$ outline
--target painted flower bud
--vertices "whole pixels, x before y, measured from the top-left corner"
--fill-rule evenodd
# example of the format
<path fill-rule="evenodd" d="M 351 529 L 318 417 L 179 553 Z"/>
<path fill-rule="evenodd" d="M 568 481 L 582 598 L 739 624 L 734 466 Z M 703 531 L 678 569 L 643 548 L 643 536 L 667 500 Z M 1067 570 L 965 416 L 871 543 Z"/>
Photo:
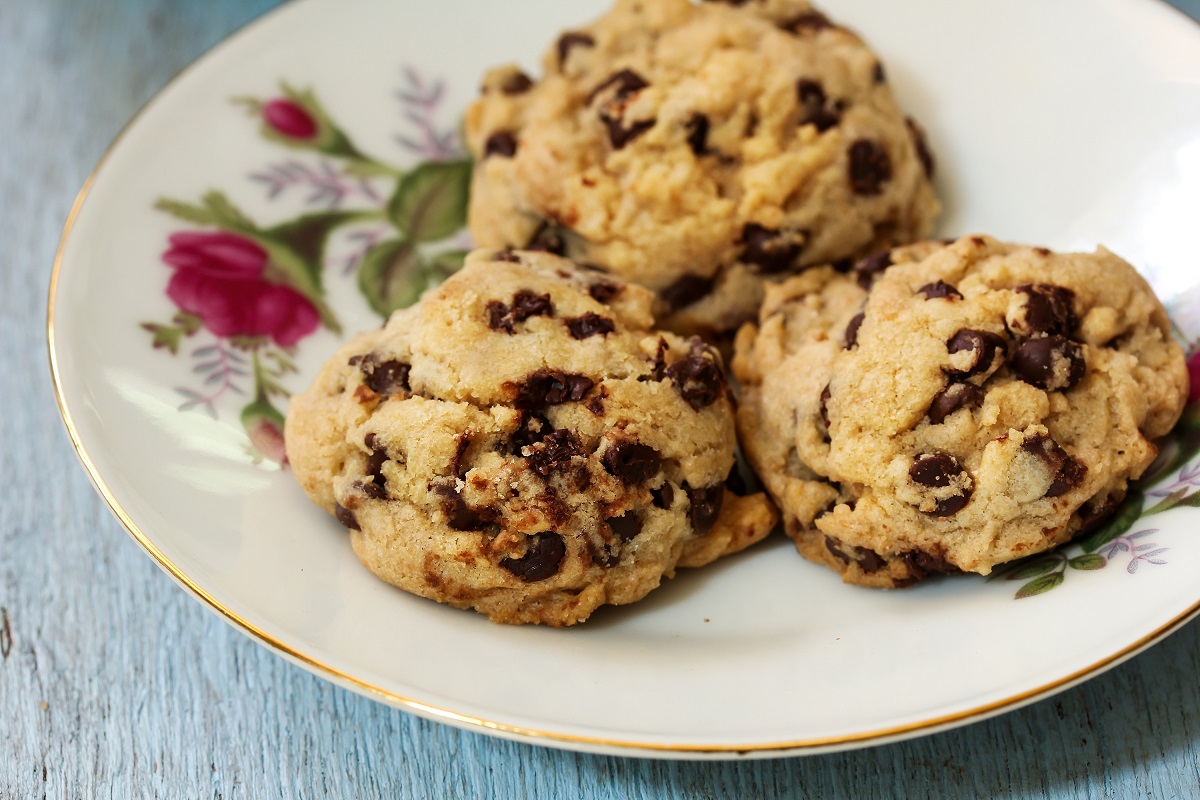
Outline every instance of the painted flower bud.
<path fill-rule="evenodd" d="M 267 125 L 284 137 L 300 140 L 310 140 L 316 137 L 319 126 L 307 109 L 292 100 L 284 98 L 276 98 L 264 103 L 261 108 L 261 115 Z"/>

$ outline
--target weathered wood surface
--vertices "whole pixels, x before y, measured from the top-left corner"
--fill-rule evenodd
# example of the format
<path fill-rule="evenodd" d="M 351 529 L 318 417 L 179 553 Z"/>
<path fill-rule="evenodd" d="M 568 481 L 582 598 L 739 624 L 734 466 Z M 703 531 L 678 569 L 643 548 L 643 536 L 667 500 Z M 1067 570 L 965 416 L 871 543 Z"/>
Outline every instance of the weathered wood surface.
<path fill-rule="evenodd" d="M 146 98 L 210 45 L 275 3 L 271 0 L 225 0 L 197 4 L 159 0 L 6 2 L 0 5 L 0 364 L 0 680 L 0 798 L 162 797 L 166 798 L 483 797 L 597 797 L 601 798 L 982 796 L 1163 798 L 1200 796 L 1200 625 L 1194 623 L 1152 650 L 1083 686 L 1014 713 L 952 732 L 869 750 L 800 759 L 737 763 L 666 762 L 581 755 L 505 742 L 427 722 L 333 687 L 291 666 L 224 624 L 174 585 L 127 536 L 89 485 L 63 432 L 49 383 L 44 340 L 44 303 L 55 244 L 74 194 L 116 132 Z M 1200 0 L 1178 3 L 1200 15 Z"/>

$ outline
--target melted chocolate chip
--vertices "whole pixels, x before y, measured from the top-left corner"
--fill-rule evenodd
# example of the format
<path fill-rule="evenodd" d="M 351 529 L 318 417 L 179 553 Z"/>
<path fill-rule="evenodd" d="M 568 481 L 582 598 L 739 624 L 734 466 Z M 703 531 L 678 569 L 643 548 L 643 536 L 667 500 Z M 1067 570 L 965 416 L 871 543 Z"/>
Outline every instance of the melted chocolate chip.
<path fill-rule="evenodd" d="M 830 440 L 829 434 L 830 422 L 827 405 L 831 396 L 831 388 L 828 383 L 821 393 L 819 403 L 819 413 L 820 419 L 824 427 L 824 440 L 829 443 Z"/>
<path fill-rule="evenodd" d="M 653 127 L 656 123 L 656 119 L 642 120 L 637 120 L 626 125 L 622 119 L 611 116 L 605 112 L 601 112 L 600 117 L 606 126 L 611 144 L 615 150 L 623 149 L 626 145 Z"/>
<path fill-rule="evenodd" d="M 845 330 L 843 343 L 845 349 L 853 349 L 857 344 L 857 337 L 860 328 L 865 319 L 865 312 L 861 311 L 853 317 L 848 324 Z"/>
<path fill-rule="evenodd" d="M 1069 288 L 1048 284 L 1027 284 L 1016 287 L 1015 292 L 1025 295 L 1024 314 L 1022 319 L 1015 321 L 1013 330 L 1023 335 L 1038 333 L 1069 335 L 1076 329 L 1077 321 L 1073 306 L 1074 292 Z"/>
<path fill-rule="evenodd" d="M 817 81 L 807 78 L 802 78 L 797 81 L 796 88 L 797 98 L 801 108 L 800 125 L 813 124 L 819 132 L 824 132 L 840 123 L 840 113 L 841 105 L 836 103 L 831 106 L 827 105 L 827 97 L 822 85 Z"/>
<path fill-rule="evenodd" d="M 1060 496 L 1081 484 L 1087 476 L 1087 466 L 1073 458 L 1051 438 L 1044 434 L 1036 434 L 1027 438 L 1022 445 L 1022 449 L 1041 458 L 1053 473 L 1053 478 L 1044 496 L 1052 498 Z"/>
<path fill-rule="evenodd" d="M 518 559 L 506 557 L 500 560 L 499 565 L 523 581 L 534 582 L 546 579 L 557 573 L 566 554 L 566 545 L 562 536 L 552 531 L 546 531 L 528 537 L 525 555 Z"/>
<path fill-rule="evenodd" d="M 666 369 L 665 375 L 674 382 L 681 396 L 695 411 L 699 411 L 715 402 L 724 392 L 726 385 L 725 377 L 713 351 L 705 346 L 698 347 L 693 346 L 692 352 Z"/>
<path fill-rule="evenodd" d="M 658 488 L 651 490 L 652 499 L 655 506 L 662 509 L 669 509 L 673 503 L 674 497 L 674 488 L 670 482 L 666 481 Z"/>
<path fill-rule="evenodd" d="M 528 91 L 533 85 L 532 79 L 524 73 L 518 70 L 507 76 L 501 86 L 501 90 L 504 94 L 512 96 L 522 94 Z"/>
<path fill-rule="evenodd" d="M 849 556 L 841 550 L 838 542 L 827 535 L 824 538 L 825 546 L 828 552 L 841 561 L 848 564 L 851 560 Z"/>
<path fill-rule="evenodd" d="M 373 494 L 370 487 L 378 488 L 381 492 L 385 487 L 387 481 L 382 472 L 383 465 L 389 460 L 386 450 L 379 441 L 376 433 L 367 433 L 364 439 L 364 444 L 368 450 L 366 465 L 366 473 L 372 480 L 364 487 L 369 494 Z"/>
<path fill-rule="evenodd" d="M 361 528 L 353 512 L 344 507 L 340 504 L 335 502 L 335 515 L 338 521 L 346 528 L 352 530 L 361 531 Z"/>
<path fill-rule="evenodd" d="M 651 373 L 648 377 L 649 380 L 661 381 L 665 379 L 666 375 L 666 353 L 669 349 L 669 345 L 664 338 L 660 336 L 656 346 L 656 350 Z"/>
<path fill-rule="evenodd" d="M 861 288 L 869 290 L 876 278 L 893 264 L 890 250 L 885 250 L 866 257 L 855 263 L 853 268 L 856 280 Z"/>
<path fill-rule="evenodd" d="M 484 157 L 497 156 L 507 158 L 513 157 L 517 151 L 517 141 L 514 135 L 508 131 L 498 131 L 491 134 L 486 140 L 484 148 Z"/>
<path fill-rule="evenodd" d="M 558 40 L 556 46 L 560 69 L 564 66 L 571 50 L 575 47 L 579 46 L 592 47 L 596 44 L 593 37 L 587 34 L 574 32 L 566 32 Z"/>
<path fill-rule="evenodd" d="M 911 118 L 906 118 L 906 123 L 912 136 L 917 154 L 927 178 L 932 178 L 935 170 L 935 161 L 928 147 L 926 137 L 922 128 Z"/>
<path fill-rule="evenodd" d="M 756 266 L 764 273 L 773 274 L 793 269 L 796 258 L 802 253 L 808 238 L 808 232 L 804 230 L 781 230 L 768 228 L 755 223 L 747 223 L 742 230 L 741 239 L 743 248 L 739 257 L 742 262 Z"/>
<path fill-rule="evenodd" d="M 780 27 L 799 35 L 807 35 L 833 26 L 829 19 L 820 12 L 813 10 L 799 15 L 784 23 Z"/>
<path fill-rule="evenodd" d="M 1071 389 L 1085 376 L 1087 368 L 1083 345 L 1059 335 L 1051 335 L 1043 338 L 1030 339 L 1020 345 L 1009 361 L 1009 366 L 1018 378 L 1045 391 L 1065 391 Z"/>
<path fill-rule="evenodd" d="M 935 282 L 927 284 L 919 288 L 916 293 L 924 296 L 926 300 L 940 299 L 959 300 L 963 298 L 962 294 L 953 286 L 940 280 Z"/>
<path fill-rule="evenodd" d="M 491 330 L 502 330 L 510 334 L 514 334 L 514 329 L 508 306 L 502 302 L 497 300 L 493 300 L 488 302 L 485 308 L 485 317 L 486 323 Z"/>
<path fill-rule="evenodd" d="M 856 546 L 854 549 L 854 558 L 864 573 L 869 574 L 873 574 L 886 566 L 886 561 L 877 553 L 870 549 Z"/>
<path fill-rule="evenodd" d="M 707 533 L 712 527 L 718 517 L 722 506 L 725 487 L 720 483 L 710 486 L 693 489 L 685 483 L 684 488 L 691 504 L 690 516 L 694 533 L 699 534 Z"/>
<path fill-rule="evenodd" d="M 549 294 L 538 295 L 528 290 L 521 290 L 515 294 L 511 306 L 514 322 L 520 322 L 530 317 L 542 315 L 553 316 L 554 312 Z"/>
<path fill-rule="evenodd" d="M 577 457 L 586 458 L 587 454 L 583 447 L 582 442 L 574 432 L 565 429 L 555 431 L 545 436 L 540 442 L 528 446 L 527 462 L 532 470 L 544 478 L 573 466 L 573 460 Z"/>
<path fill-rule="evenodd" d="M 519 255 L 510 248 L 497 251 L 492 258 L 497 261 L 512 263 L 522 263 Z"/>
<path fill-rule="evenodd" d="M 916 483 L 932 488 L 943 488 L 951 486 L 960 476 L 964 475 L 966 471 L 954 456 L 944 453 L 930 453 L 917 456 L 909 472 L 910 478 Z M 971 488 L 966 488 L 961 493 L 937 500 L 936 508 L 928 514 L 939 517 L 952 515 L 967 505 L 971 494 Z"/>
<path fill-rule="evenodd" d="M 608 304 L 622 291 L 623 287 L 608 281 L 599 281 L 588 286 L 588 294 L 599 303 Z"/>
<path fill-rule="evenodd" d="M 848 177 L 851 189 L 856 194 L 863 196 L 872 196 L 880 194 L 884 185 L 892 178 L 892 166 L 887 151 L 877 142 L 865 139 L 859 139 L 852 143 L 848 150 Z"/>
<path fill-rule="evenodd" d="M 687 131 L 687 142 L 694 155 L 701 156 L 708 154 L 707 139 L 711 122 L 705 114 L 696 113 L 689 118 L 685 126 Z"/>
<path fill-rule="evenodd" d="M 911 574 L 917 579 L 924 579 L 929 573 L 960 574 L 962 570 L 947 560 L 943 553 L 934 553 L 918 550 L 903 553 L 900 557 L 908 567 Z"/>
<path fill-rule="evenodd" d="M 968 377 L 987 372 L 992 366 L 996 358 L 1006 353 L 1007 345 L 1005 338 L 993 332 L 970 329 L 959 329 L 947 342 L 947 348 L 950 355 L 965 351 L 973 353 L 973 359 L 970 365 L 964 369 L 958 369 L 947 366 L 943 368 L 947 373 Z"/>
<path fill-rule="evenodd" d="M 608 88 L 615 87 L 614 98 L 619 99 L 624 99 L 649 86 L 648 82 L 635 72 L 629 69 L 623 69 L 610 76 L 591 91 L 587 96 L 585 101 L 589 106 L 599 94 Z"/>
<path fill-rule="evenodd" d="M 496 517 L 495 513 L 489 510 L 477 510 L 468 505 L 461 496 L 452 479 L 448 481 L 430 484 L 429 489 L 440 497 L 441 508 L 447 519 L 447 523 L 452 529 L 462 531 L 471 531 L 478 530 L 484 527 Z"/>
<path fill-rule="evenodd" d="M 973 384 L 953 382 L 944 389 L 933 399 L 927 413 L 931 423 L 940 424 L 952 413 L 962 408 L 976 407 L 982 404 L 985 394 Z"/>
<path fill-rule="evenodd" d="M 574 339 L 581 340 L 597 335 L 605 335 L 616 330 L 612 320 L 590 312 L 578 317 L 568 318 L 564 320 L 570 334 Z"/>
<path fill-rule="evenodd" d="M 621 541 L 626 542 L 630 541 L 640 533 L 643 527 L 643 521 L 636 512 L 629 511 L 617 517 L 608 518 L 606 521 L 612 531 Z"/>
<path fill-rule="evenodd" d="M 377 355 L 372 353 L 361 359 L 358 366 L 363 375 L 363 383 L 381 397 L 386 397 L 402 391 L 406 392 L 410 390 L 409 382 L 410 364 L 393 359 L 380 361 Z"/>
<path fill-rule="evenodd" d="M 547 221 L 538 227 L 524 249 L 534 251 L 546 252 L 560 256 L 566 256 L 566 244 L 560 228 Z"/>
<path fill-rule="evenodd" d="M 712 290 L 714 283 L 714 278 L 685 274 L 660 292 L 661 299 L 672 309 L 679 309 L 691 305 L 705 296 Z"/>
<path fill-rule="evenodd" d="M 594 385 L 594 381 L 586 376 L 549 369 L 540 369 L 528 375 L 522 384 L 506 384 L 506 386 L 515 386 L 517 393 L 514 404 L 517 409 L 538 409 L 571 401 L 578 401 L 583 399 Z"/>
<path fill-rule="evenodd" d="M 464 462 L 465 455 L 471 444 L 471 437 L 464 433 L 457 437 L 455 452 L 452 457 L 449 466 L 449 473 L 461 478 L 465 473 Z"/>
<path fill-rule="evenodd" d="M 633 485 L 645 483 L 659 472 L 662 456 L 653 448 L 644 444 L 627 440 L 620 440 L 610 444 L 602 457 L 602 461 L 607 471 L 626 485 Z"/>
<path fill-rule="evenodd" d="M 533 445 L 542 441 L 556 431 L 545 416 L 537 412 L 523 411 L 519 425 L 517 429 L 512 436 L 512 452 L 516 455 L 522 455 L 522 448 Z"/>
<path fill-rule="evenodd" d="M 873 71 L 873 79 L 876 84 L 881 84 L 886 82 L 886 74 L 882 63 L 877 61 Z"/>

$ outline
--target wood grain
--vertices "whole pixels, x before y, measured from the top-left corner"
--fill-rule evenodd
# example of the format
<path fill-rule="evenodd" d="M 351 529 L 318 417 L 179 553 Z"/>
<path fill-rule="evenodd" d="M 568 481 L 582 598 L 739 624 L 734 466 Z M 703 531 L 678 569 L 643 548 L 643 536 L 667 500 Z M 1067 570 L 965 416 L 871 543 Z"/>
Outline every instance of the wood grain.
<path fill-rule="evenodd" d="M 224 625 L 155 567 L 106 510 L 80 469 L 61 425 L 49 383 L 44 340 L 44 305 L 54 248 L 74 194 L 112 137 L 143 101 L 207 47 L 275 3 L 270 0 L 224 0 L 200 4 L 145 0 L 109 3 L 59 0 L 0 5 L 0 244 L 0 377 L 0 660 L 0 798 L 154 797 L 173 798 L 474 797 L 713 798 L 949 796 L 1094 797 L 1188 797 L 1200 795 L 1200 625 L 1194 623 L 1147 653 L 1059 697 L 956 731 L 874 749 L 800 759 L 731 763 L 686 763 L 581 755 L 501 741 L 419 720 L 334 687 L 301 671 Z M 1079 624 L 1103 624 L 1080 609 Z"/>

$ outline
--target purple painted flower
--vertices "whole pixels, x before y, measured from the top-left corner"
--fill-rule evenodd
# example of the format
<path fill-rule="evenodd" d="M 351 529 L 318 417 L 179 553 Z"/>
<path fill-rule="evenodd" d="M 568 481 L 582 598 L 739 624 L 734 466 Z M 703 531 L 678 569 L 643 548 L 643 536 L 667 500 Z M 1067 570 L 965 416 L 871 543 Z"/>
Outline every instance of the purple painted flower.
<path fill-rule="evenodd" d="M 1193 403 L 1200 400 L 1200 348 L 1188 359 L 1187 363 L 1190 379 L 1189 403 Z"/>
<path fill-rule="evenodd" d="M 199 317 L 208 330 L 220 337 L 238 336 L 269 337 L 279 346 L 291 346 L 315 330 L 321 322 L 316 308 L 304 295 L 287 286 L 270 282 L 263 278 L 269 255 L 260 245 L 250 239 L 227 232 L 193 232 L 174 233 L 162 260 L 175 269 L 165 292 L 181 310 Z"/>
<path fill-rule="evenodd" d="M 261 108 L 263 121 L 281 135 L 292 139 L 309 140 L 315 138 L 318 132 L 318 125 L 307 109 L 292 100 L 284 98 L 276 98 L 264 103 Z"/>

